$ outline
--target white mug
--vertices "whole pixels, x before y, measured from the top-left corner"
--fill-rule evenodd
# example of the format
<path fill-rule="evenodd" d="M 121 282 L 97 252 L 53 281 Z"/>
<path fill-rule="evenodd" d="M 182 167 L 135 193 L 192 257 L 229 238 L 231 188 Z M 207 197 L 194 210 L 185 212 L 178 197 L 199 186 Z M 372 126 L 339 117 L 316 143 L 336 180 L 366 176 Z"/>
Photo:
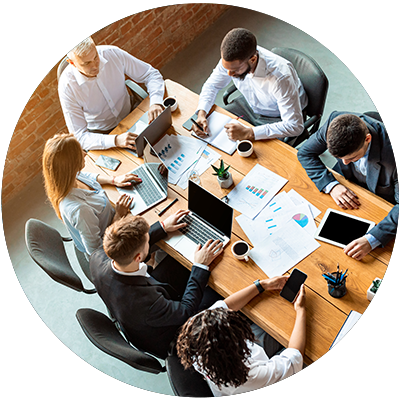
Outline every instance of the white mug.
<path fill-rule="evenodd" d="M 178 105 L 178 103 L 176 97 L 177 96 L 170 96 L 166 98 L 165 98 L 163 102 L 163 104 L 165 108 L 169 106 L 171 106 L 171 112 L 173 112 L 177 109 Z"/>
<path fill-rule="evenodd" d="M 233 255 L 239 260 L 244 260 L 247 262 L 249 259 L 248 255 L 250 251 L 250 246 L 244 241 L 237 241 L 232 245 L 231 250 Z"/>
<path fill-rule="evenodd" d="M 237 144 L 237 150 L 239 155 L 243 157 L 249 157 L 253 152 L 253 144 L 251 141 L 247 140 L 242 140 L 244 141 L 238 141 Z M 243 150 L 243 148 L 241 151 L 241 147 L 245 147 L 247 148 Z"/>

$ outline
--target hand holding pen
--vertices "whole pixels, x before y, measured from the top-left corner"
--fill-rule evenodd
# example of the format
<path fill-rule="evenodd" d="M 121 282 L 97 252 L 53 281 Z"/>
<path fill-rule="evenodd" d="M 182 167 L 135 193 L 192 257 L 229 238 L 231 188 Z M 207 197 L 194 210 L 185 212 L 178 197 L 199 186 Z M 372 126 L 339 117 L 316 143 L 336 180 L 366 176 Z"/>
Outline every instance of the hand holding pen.
<path fill-rule="evenodd" d="M 199 110 L 196 122 L 192 117 L 191 120 L 193 123 L 192 128 L 195 134 L 201 137 L 208 136 L 209 136 L 209 132 L 208 123 L 206 118 L 207 114 L 204 110 Z"/>

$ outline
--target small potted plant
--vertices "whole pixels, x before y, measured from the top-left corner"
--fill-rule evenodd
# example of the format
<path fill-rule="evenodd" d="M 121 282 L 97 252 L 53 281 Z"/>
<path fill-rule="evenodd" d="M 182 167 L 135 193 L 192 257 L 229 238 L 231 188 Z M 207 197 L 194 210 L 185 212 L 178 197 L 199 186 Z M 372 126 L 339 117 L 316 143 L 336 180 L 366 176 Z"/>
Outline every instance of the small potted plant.
<path fill-rule="evenodd" d="M 367 292 L 367 299 L 378 305 L 378 306 L 385 307 L 388 302 L 392 296 L 393 292 L 393 285 L 384 281 L 383 279 L 375 278 L 372 283 Z"/>
<path fill-rule="evenodd" d="M 233 183 L 232 174 L 227 170 L 231 167 L 229 166 L 225 168 L 225 166 L 223 160 L 221 159 L 220 163 L 220 167 L 218 168 L 213 165 L 212 166 L 215 172 L 213 175 L 216 175 L 221 188 L 229 188 Z"/>

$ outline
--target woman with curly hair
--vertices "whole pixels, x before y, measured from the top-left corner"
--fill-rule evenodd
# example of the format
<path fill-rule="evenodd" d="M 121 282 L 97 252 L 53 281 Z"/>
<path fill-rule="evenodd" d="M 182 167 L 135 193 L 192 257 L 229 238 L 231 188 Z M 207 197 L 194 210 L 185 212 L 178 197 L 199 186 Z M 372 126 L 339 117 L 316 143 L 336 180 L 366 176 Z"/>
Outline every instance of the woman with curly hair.
<path fill-rule="evenodd" d="M 81 172 L 85 165 L 85 154 L 80 144 L 73 134 L 57 134 L 48 140 L 45 145 L 42 163 L 46 194 L 58 217 L 63 220 L 78 250 L 86 255 L 87 260 L 91 253 L 102 245 L 102 237 L 106 229 L 110 224 L 128 213 L 132 198 L 124 194 L 117 201 L 114 209 L 101 185 L 106 184 L 122 187 L 131 185 L 131 181 L 140 181 L 137 175 L 131 174 L 112 176 Z"/>
<path fill-rule="evenodd" d="M 201 312 L 191 318 L 183 325 L 177 340 L 177 353 L 185 369 L 193 367 L 204 376 L 215 397 L 241 393 L 265 387 L 288 377 L 302 369 L 306 338 L 306 325 L 305 292 L 303 285 L 294 304 L 296 312 L 296 320 L 289 343 L 288 348 L 279 353 L 275 354 L 275 350 L 265 349 L 258 344 L 249 322 L 238 311 L 248 303 L 255 296 L 265 290 L 281 290 L 288 277 L 277 277 L 258 281 L 255 285 L 251 285 L 232 295 L 223 301 L 219 301 L 207 310 Z M 273 339 L 269 336 L 269 342 L 264 340 L 264 343 L 274 343 Z"/>

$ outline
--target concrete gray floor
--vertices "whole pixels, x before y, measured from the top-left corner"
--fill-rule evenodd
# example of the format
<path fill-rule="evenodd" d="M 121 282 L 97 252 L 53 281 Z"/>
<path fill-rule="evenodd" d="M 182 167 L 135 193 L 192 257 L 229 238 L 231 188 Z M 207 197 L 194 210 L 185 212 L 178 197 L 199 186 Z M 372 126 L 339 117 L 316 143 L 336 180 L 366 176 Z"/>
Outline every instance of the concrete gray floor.
<path fill-rule="evenodd" d="M 84 336 L 74 316 L 77 308 L 88 307 L 105 311 L 97 295 L 87 295 L 75 292 L 54 282 L 31 261 L 24 244 L 24 224 L 30 218 L 37 218 L 55 227 L 66 235 L 66 230 L 46 201 L 40 177 L 36 177 L 17 198 L 2 206 L 2 267 L 1 271 L 2 293 L 2 358 L 1 379 L 2 397 L 173 397 L 166 374 L 154 375 L 137 371 L 97 350 Z M 398 26 L 398 4 L 245 4 L 232 8 L 161 71 L 165 77 L 179 82 L 196 92 L 200 92 L 202 84 L 218 61 L 220 41 L 229 29 L 240 26 L 248 28 L 256 34 L 259 44 L 267 48 L 278 46 L 294 47 L 312 56 L 320 65 L 328 77 L 330 85 L 323 122 L 332 110 L 363 111 L 376 109 L 397 114 L 399 106 L 398 86 Z M 336 391 L 320 379 L 315 397 L 341 397 Z M 84 276 L 80 274 L 85 284 L 90 286 Z M 221 104 L 220 95 L 216 103 Z M 70 248 L 69 253 L 74 258 Z"/>

